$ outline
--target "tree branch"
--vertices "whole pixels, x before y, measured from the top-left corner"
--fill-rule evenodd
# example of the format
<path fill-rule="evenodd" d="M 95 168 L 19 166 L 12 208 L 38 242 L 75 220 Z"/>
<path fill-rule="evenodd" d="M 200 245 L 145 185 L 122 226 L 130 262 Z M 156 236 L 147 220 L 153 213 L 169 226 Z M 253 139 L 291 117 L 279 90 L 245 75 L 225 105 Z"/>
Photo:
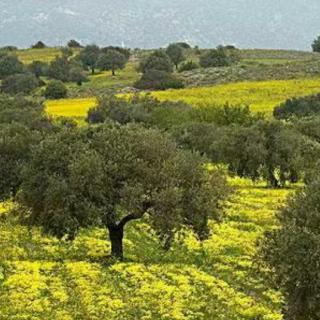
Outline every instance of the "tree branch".
<path fill-rule="evenodd" d="M 123 227 L 129 222 L 133 220 L 137 220 L 142 218 L 144 214 L 145 213 L 139 214 L 132 214 L 134 213 L 130 214 L 126 216 L 118 223 L 118 227 Z"/>

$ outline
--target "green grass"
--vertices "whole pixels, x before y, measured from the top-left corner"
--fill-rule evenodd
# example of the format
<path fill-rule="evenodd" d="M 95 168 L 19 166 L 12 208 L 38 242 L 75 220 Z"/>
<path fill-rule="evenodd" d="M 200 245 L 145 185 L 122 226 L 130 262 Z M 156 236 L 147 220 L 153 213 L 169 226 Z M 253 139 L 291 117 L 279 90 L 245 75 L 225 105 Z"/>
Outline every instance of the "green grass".
<path fill-rule="evenodd" d="M 141 319 L 210 320 L 214 319 L 235 320 L 261 319 L 268 320 L 280 320 L 281 297 L 279 293 L 267 287 L 262 276 L 254 272 L 253 262 L 256 251 L 256 241 L 264 231 L 275 226 L 275 211 L 292 189 L 271 190 L 242 179 L 232 179 L 232 183 L 238 191 L 228 204 L 224 222 L 218 225 L 210 222 L 212 236 L 201 244 L 189 230 L 182 233 L 170 251 L 166 253 L 160 248 L 155 236 L 146 224 L 133 224 L 129 227 L 125 241 L 126 261 L 110 265 L 104 263 L 110 248 L 105 230 L 95 229 L 83 230 L 73 243 L 42 236 L 38 229 L 28 230 L 10 219 L 0 222 L 0 314 L 3 319 L 88 319 L 92 320 L 109 319 Z"/>
<path fill-rule="evenodd" d="M 110 71 L 102 72 L 98 72 L 94 75 L 89 75 L 89 81 L 83 83 L 81 87 L 78 86 L 74 83 L 69 83 L 68 87 L 70 90 L 70 95 L 76 97 L 97 95 L 104 94 L 110 90 L 114 92 L 122 89 L 128 87 L 132 87 L 135 82 L 139 79 L 139 74 L 136 69 L 137 65 L 134 61 L 129 61 L 126 66 L 123 70 L 118 70 L 113 77 Z"/>

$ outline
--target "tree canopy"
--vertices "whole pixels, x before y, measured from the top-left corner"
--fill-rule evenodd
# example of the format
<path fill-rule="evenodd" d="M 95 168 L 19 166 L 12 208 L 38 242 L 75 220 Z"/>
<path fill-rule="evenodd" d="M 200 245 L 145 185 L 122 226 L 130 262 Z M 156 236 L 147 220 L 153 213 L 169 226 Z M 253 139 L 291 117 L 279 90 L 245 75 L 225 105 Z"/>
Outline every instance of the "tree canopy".
<path fill-rule="evenodd" d="M 112 71 L 112 75 L 115 76 L 115 71 L 118 69 L 122 69 L 126 66 L 127 59 L 125 55 L 118 51 L 113 49 L 109 49 L 104 53 L 100 54 L 100 55 L 97 61 L 97 67 L 104 71 Z"/>
<path fill-rule="evenodd" d="M 177 44 L 171 44 L 167 47 L 166 52 L 166 53 L 170 58 L 173 64 L 175 65 L 176 69 L 178 69 L 179 64 L 185 60 L 185 56 L 183 47 L 181 45 Z"/>
<path fill-rule="evenodd" d="M 101 52 L 99 47 L 96 45 L 88 45 L 80 52 L 79 57 L 80 61 L 84 64 L 82 65 L 89 67 L 93 75 L 95 72 L 96 65 L 99 58 Z"/>
<path fill-rule="evenodd" d="M 278 215 L 280 227 L 270 232 L 266 233 L 266 237 L 261 244 L 261 255 L 266 262 L 268 267 L 273 269 L 272 277 L 276 286 L 281 288 L 286 300 L 284 308 L 285 319 L 301 320 L 310 319 L 314 320 L 318 319 L 320 310 L 319 300 L 320 288 L 320 279 L 319 266 L 320 252 L 319 248 L 320 242 L 320 231 L 319 227 L 320 221 L 320 187 L 319 170 L 314 176 L 311 184 L 299 191 L 288 202 L 285 207 L 281 209 Z"/>
<path fill-rule="evenodd" d="M 136 126 L 125 126 L 105 125 L 77 130 L 65 130 L 44 140 L 33 152 L 31 161 L 24 169 L 22 186 L 17 200 L 27 213 L 24 217 L 27 223 L 43 226 L 44 231 L 60 237 L 67 235 L 72 239 L 81 227 L 102 226 L 108 229 L 112 247 L 112 256 L 119 258 L 123 257 L 122 243 L 124 228 L 129 221 L 141 219 L 147 216 L 151 225 L 163 241 L 170 241 L 175 233 L 185 225 L 191 227 L 202 239 L 208 235 L 207 223 L 210 218 L 218 220 L 221 216 L 220 201 L 228 194 L 224 175 L 216 169 L 209 170 L 204 166 L 205 160 L 197 154 L 191 152 L 179 150 L 173 141 L 159 132 Z"/>

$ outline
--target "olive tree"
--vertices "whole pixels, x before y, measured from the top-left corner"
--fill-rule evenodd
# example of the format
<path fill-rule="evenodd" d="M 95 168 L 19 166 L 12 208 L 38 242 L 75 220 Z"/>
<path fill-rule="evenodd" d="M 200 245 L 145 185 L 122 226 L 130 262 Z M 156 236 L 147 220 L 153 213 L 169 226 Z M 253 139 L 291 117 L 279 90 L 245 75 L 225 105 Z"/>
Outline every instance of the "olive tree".
<path fill-rule="evenodd" d="M 67 235 L 73 239 L 80 227 L 101 226 L 108 230 L 111 243 L 111 256 L 123 259 L 123 239 L 125 228 L 130 221 L 139 220 L 148 215 L 150 224 L 162 240 L 169 241 L 180 228 L 186 225 L 192 228 L 201 239 L 208 236 L 208 218 L 217 220 L 221 217 L 220 202 L 228 192 L 224 176 L 217 170 L 208 170 L 205 166 L 205 160 L 197 154 L 179 150 L 173 141 L 159 132 L 134 125 L 126 126 L 118 126 L 110 124 L 73 130 L 66 130 L 47 138 L 34 150 L 31 161 L 24 169 L 22 186 L 17 198 L 27 224 L 42 226 L 44 231 L 60 237 Z"/>
<path fill-rule="evenodd" d="M 38 144 L 45 133 L 51 131 L 52 126 L 49 120 L 45 117 L 43 105 L 21 97 L 15 98 L 1 96 L 0 101 L 0 190 L 0 201 L 12 196 L 15 194 L 21 182 L 21 176 L 20 174 L 23 164 L 29 160 L 32 146 Z"/>
<path fill-rule="evenodd" d="M 6 55 L 0 55 L 0 79 L 5 77 L 19 73 L 23 73 L 24 69 L 24 67 L 22 63 L 16 56 L 12 55 L 8 55 L 4 54 Z"/>
<path fill-rule="evenodd" d="M 100 55 L 98 60 L 97 63 L 97 67 L 104 71 L 111 71 L 113 76 L 115 76 L 115 71 L 119 69 L 124 69 L 125 65 L 126 65 L 127 59 L 125 55 L 116 50 L 110 49 Z"/>
<path fill-rule="evenodd" d="M 36 77 L 36 76 L 30 73 L 24 73 L 22 74 L 17 74 L 9 76 L 2 80 L 1 87 L 1 91 L 5 93 L 14 95 L 17 94 L 25 94 L 25 95 L 29 94 L 39 86 L 39 81 Z"/>
<path fill-rule="evenodd" d="M 319 319 L 320 309 L 319 299 L 320 293 L 320 274 L 319 270 L 320 250 L 320 188 L 319 167 L 317 174 L 313 176 L 313 181 L 295 195 L 291 197 L 286 205 L 278 214 L 279 222 L 280 226 L 272 231 L 267 233 L 261 243 L 261 255 L 267 265 L 272 271 L 272 278 L 277 287 L 280 287 L 285 297 L 284 316 L 285 320 L 315 320 Z"/>
<path fill-rule="evenodd" d="M 320 36 L 318 36 L 313 42 L 312 44 L 312 48 L 314 52 L 320 52 Z"/>
<path fill-rule="evenodd" d="M 96 65 L 99 58 L 101 52 L 99 47 L 96 45 L 88 45 L 80 52 L 79 57 L 80 61 L 84 64 L 83 65 L 91 69 L 92 74 L 96 73 L 95 72 Z"/>
<path fill-rule="evenodd" d="M 173 72 L 173 68 L 172 63 L 169 56 L 167 55 L 165 51 L 161 50 L 157 50 L 153 52 L 153 53 L 146 57 L 140 62 L 139 69 L 142 73 L 146 73 L 149 71 L 153 71 L 155 70 L 164 72 L 168 73 L 172 73 Z"/>
<path fill-rule="evenodd" d="M 177 70 L 179 65 L 179 64 L 185 60 L 185 56 L 183 47 L 181 45 L 177 44 L 170 44 L 167 48 L 166 50 L 166 54 L 170 57 L 171 60 L 174 64 L 176 68 Z"/>

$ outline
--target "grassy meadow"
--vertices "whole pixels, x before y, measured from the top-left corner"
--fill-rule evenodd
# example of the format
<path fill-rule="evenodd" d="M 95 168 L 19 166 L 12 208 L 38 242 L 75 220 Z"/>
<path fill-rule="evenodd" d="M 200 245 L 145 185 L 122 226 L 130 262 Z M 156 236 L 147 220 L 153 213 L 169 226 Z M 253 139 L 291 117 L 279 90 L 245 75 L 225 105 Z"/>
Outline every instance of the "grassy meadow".
<path fill-rule="evenodd" d="M 232 179 L 231 182 L 237 191 L 227 206 L 224 223 L 220 224 L 210 224 L 212 234 L 209 239 L 201 244 L 190 231 L 185 231 L 178 236 L 173 247 L 168 253 L 164 253 L 147 225 L 130 225 L 125 242 L 126 261 L 110 265 L 104 263 L 110 245 L 105 240 L 107 236 L 106 231 L 101 229 L 83 230 L 73 243 L 49 237 L 43 237 L 37 229 L 29 230 L 18 224 L 2 208 L 0 222 L 0 319 L 66 320 L 77 319 L 164 319 L 186 320 L 191 319 L 206 319 L 243 320 L 247 319 L 280 320 L 281 296 L 275 291 L 268 289 L 262 276 L 255 272 L 254 259 L 256 251 L 256 242 L 262 232 L 274 227 L 274 218 L 275 210 L 294 189 L 272 190 L 246 180 Z"/>
<path fill-rule="evenodd" d="M 19 59 L 25 64 L 30 64 L 34 61 L 40 61 L 48 63 L 55 59 L 56 57 L 61 55 L 61 49 L 59 48 L 45 48 L 43 49 L 29 49 L 19 50 L 16 52 Z M 72 49 L 75 55 L 79 52 L 79 49 Z"/>

